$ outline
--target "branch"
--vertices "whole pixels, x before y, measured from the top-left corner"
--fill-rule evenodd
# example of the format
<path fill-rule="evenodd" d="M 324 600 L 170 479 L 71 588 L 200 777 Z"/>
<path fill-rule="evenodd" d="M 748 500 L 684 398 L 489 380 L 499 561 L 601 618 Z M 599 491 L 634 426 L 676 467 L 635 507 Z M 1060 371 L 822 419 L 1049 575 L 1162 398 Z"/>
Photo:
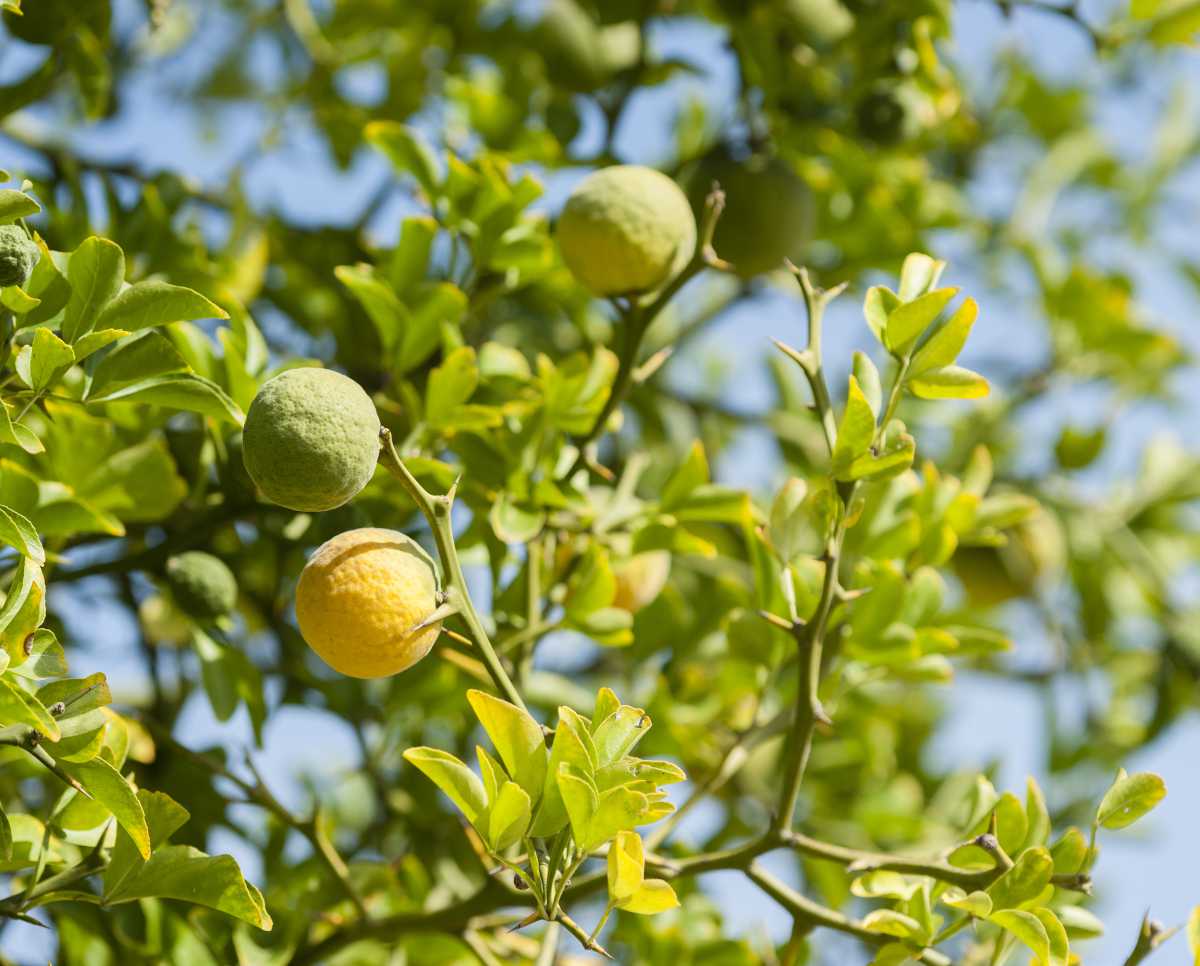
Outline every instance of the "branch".
<path fill-rule="evenodd" d="M 791 913 L 798 921 L 846 933 L 874 946 L 882 946 L 895 941 L 894 937 L 868 930 L 860 923 L 813 901 L 784 884 L 756 865 L 751 865 L 746 874 L 749 879 Z M 932 966 L 951 966 L 951 959 L 929 948 L 916 954 L 917 961 Z"/>
<path fill-rule="evenodd" d="M 155 738 L 196 764 L 206 769 L 212 774 L 230 781 L 246 796 L 247 802 L 254 804 L 275 816 L 281 823 L 296 830 L 308 840 L 318 858 L 324 863 L 352 903 L 362 920 L 366 921 L 369 917 L 364 901 L 351 880 L 348 867 L 326 835 L 315 809 L 312 816 L 306 819 L 296 815 L 278 800 L 265 784 L 248 756 L 245 761 L 254 776 L 254 782 L 247 781 L 210 756 L 194 751 L 181 743 L 157 722 L 144 714 L 139 719 Z"/>
<path fill-rule="evenodd" d="M 424 489 L 408 469 L 395 449 L 390 431 L 385 426 L 381 431 L 380 462 L 403 486 L 426 519 L 435 539 L 440 560 L 446 601 L 464 620 L 487 669 L 498 689 L 507 700 L 526 711 L 526 705 L 497 655 L 484 624 L 471 599 L 455 545 L 451 516 L 455 486 L 446 495 L 435 495 Z"/>

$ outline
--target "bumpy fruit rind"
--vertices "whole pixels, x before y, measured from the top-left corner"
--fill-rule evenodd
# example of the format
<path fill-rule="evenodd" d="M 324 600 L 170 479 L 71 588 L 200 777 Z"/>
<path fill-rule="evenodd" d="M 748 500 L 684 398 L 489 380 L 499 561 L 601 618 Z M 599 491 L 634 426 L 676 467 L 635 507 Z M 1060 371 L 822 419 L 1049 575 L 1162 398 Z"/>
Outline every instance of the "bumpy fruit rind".
<path fill-rule="evenodd" d="M 217 557 L 202 551 L 189 551 L 168 558 L 165 567 L 166 580 L 174 601 L 183 612 L 198 620 L 213 620 L 228 615 L 237 605 L 238 590 L 235 576 L 227 565 Z"/>
<path fill-rule="evenodd" d="M 22 228 L 16 225 L 0 225 L 0 286 L 21 286 L 26 283 L 39 257 L 39 249 Z"/>
<path fill-rule="evenodd" d="M 361 528 L 339 534 L 319 547 L 303 569 L 296 590 L 296 614 L 302 637 L 325 662 L 340 673 L 357 678 L 376 678 L 394 675 L 412 666 L 428 653 L 441 630 L 441 621 L 416 629 L 437 609 L 437 579 L 424 552 L 404 533 L 378 528 Z"/>
<path fill-rule="evenodd" d="M 566 264 L 583 285 L 599 296 L 636 295 L 658 289 L 685 266 L 694 251 L 697 231 L 695 218 L 682 190 L 668 176 L 644 166 L 622 165 L 602 169 L 586 177 L 570 195 L 557 225 L 557 239 Z"/>
<path fill-rule="evenodd" d="M 314 368 L 290 369 L 264 383 L 249 408 L 243 431 L 243 456 L 246 470 L 265 498 L 296 511 L 315 512 L 339 507 L 357 495 L 370 480 L 378 460 L 380 421 L 371 399 L 357 383 L 336 371 Z"/>

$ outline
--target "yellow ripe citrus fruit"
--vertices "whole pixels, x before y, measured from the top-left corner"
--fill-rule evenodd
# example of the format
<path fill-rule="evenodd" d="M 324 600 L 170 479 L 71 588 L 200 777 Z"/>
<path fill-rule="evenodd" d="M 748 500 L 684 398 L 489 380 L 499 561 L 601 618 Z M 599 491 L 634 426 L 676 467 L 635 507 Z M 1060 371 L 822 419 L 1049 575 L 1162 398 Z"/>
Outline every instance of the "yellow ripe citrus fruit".
<path fill-rule="evenodd" d="M 734 272 L 745 279 L 781 268 L 786 257 L 800 263 L 812 229 L 813 207 L 808 187 L 788 164 L 777 158 L 756 156 L 741 160 L 720 156 L 713 156 L 697 163 L 683 176 L 694 211 L 700 212 L 715 180 L 725 194 L 725 206 L 715 229 L 713 246 L 718 256 L 731 264 Z"/>
<path fill-rule="evenodd" d="M 651 603 L 659 596 L 669 577 L 671 558 L 667 550 L 653 550 L 636 554 L 613 569 L 617 587 L 611 606 L 634 613 Z"/>
<path fill-rule="evenodd" d="M 558 243 L 566 264 L 583 285 L 599 296 L 634 295 L 658 289 L 685 266 L 693 253 L 696 240 L 696 222 L 684 192 L 669 177 L 648 167 L 622 164 L 602 169 L 586 177 L 569 196 L 557 226 Z"/>
<path fill-rule="evenodd" d="M 356 678 L 376 678 L 395 674 L 415 664 L 429 652 L 441 629 L 440 621 L 413 632 L 437 607 L 436 578 L 427 558 L 411 538 L 399 532 L 378 528 L 361 528 L 338 534 L 316 550 L 302 571 L 296 591 L 296 614 L 303 639 L 326 663 L 341 673 Z"/>
<path fill-rule="evenodd" d="M 297 511 L 312 512 L 334 509 L 354 498 L 370 480 L 378 461 L 380 422 L 373 403 L 365 391 L 352 379 L 329 369 L 299 368 L 286 371 L 262 384 L 247 413 L 242 440 L 243 458 L 247 472 L 267 500 Z"/>

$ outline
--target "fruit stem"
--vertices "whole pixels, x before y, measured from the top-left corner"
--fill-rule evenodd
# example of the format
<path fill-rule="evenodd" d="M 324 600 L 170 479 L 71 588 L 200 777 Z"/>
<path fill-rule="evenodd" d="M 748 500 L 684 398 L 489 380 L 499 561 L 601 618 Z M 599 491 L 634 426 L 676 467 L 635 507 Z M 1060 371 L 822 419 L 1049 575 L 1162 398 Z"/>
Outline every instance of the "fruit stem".
<path fill-rule="evenodd" d="M 434 495 L 423 488 L 403 462 L 395 448 L 390 430 L 385 427 L 380 430 L 381 443 L 380 462 L 404 487 L 426 519 L 434 535 L 443 572 L 442 579 L 447 605 L 455 609 L 463 619 L 493 681 L 504 698 L 524 711 L 528 709 L 496 653 L 482 620 L 472 602 L 455 545 L 451 516 L 455 488 L 445 495 Z"/>

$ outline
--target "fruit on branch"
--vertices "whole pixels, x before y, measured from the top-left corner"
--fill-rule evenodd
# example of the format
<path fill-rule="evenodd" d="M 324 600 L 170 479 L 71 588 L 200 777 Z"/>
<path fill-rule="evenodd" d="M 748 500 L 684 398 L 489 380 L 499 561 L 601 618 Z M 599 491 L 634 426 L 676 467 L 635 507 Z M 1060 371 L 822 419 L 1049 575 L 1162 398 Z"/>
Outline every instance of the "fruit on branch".
<path fill-rule="evenodd" d="M 640 56 L 640 33 L 635 23 L 623 23 L 601 26 L 574 0 L 548 0 L 535 32 L 536 46 L 544 57 L 549 77 L 558 85 L 577 92 L 588 92 L 604 85 L 617 73 L 633 66 Z"/>
<path fill-rule="evenodd" d="M 671 559 L 670 552 L 665 550 L 653 550 L 639 553 L 614 568 L 616 588 L 611 606 L 634 613 L 649 605 L 659 596 L 669 577 Z"/>
<path fill-rule="evenodd" d="M 954 555 L 952 563 L 972 606 L 991 607 L 1015 598 L 1033 594 L 1040 586 L 1060 579 L 1067 557 L 1066 537 L 1057 518 L 1044 510 L 1039 511 L 1007 531 L 1008 542 L 1001 546 L 961 547 Z"/>
<path fill-rule="evenodd" d="M 301 368 L 288 370 L 264 383 L 249 408 L 243 432 L 243 455 L 246 470 L 263 495 L 270 501 L 297 511 L 314 512 L 337 508 L 355 497 L 370 480 L 378 460 L 380 422 L 371 398 L 350 378 L 328 369 Z"/>
<path fill-rule="evenodd" d="M 824 45 L 832 44 L 845 37 L 855 28 L 855 17 L 839 0 L 782 0 L 781 11 L 784 18 L 809 42 Z"/>
<path fill-rule="evenodd" d="M 189 551 L 168 558 L 165 567 L 166 581 L 175 602 L 183 612 L 200 621 L 215 620 L 232 612 L 237 603 L 238 589 L 234 575 L 228 566 L 217 557 L 202 551 Z"/>
<path fill-rule="evenodd" d="M 0 225 L 0 286 L 25 285 L 39 257 L 39 248 L 19 225 Z"/>
<path fill-rule="evenodd" d="M 738 160 L 723 152 L 694 163 L 683 175 L 687 193 L 697 217 L 703 210 L 705 199 L 715 180 L 725 194 L 725 206 L 715 228 L 713 246 L 719 258 L 730 263 L 739 277 L 748 278 L 782 267 L 785 257 L 800 263 L 812 230 L 813 208 L 811 196 L 807 186 L 786 163 L 779 159 L 760 155 Z"/>
<path fill-rule="evenodd" d="M 667 175 L 640 165 L 620 165 L 602 169 L 586 177 L 570 195 L 557 225 L 557 239 L 566 264 L 583 285 L 599 296 L 637 295 L 658 289 L 685 266 L 694 252 L 697 229 L 692 210 L 682 190 Z"/>
<path fill-rule="evenodd" d="M 438 589 L 434 571 L 426 553 L 405 534 L 381 528 L 361 528 L 338 534 L 316 550 L 302 571 L 296 591 L 296 613 L 302 637 L 323 660 L 340 673 L 357 678 L 385 677 L 407 669 L 427 654 L 441 631 L 441 620 L 424 625 L 438 606 Z"/>
<path fill-rule="evenodd" d="M 875 86 L 860 99 L 855 109 L 856 122 L 861 133 L 867 138 L 881 145 L 894 145 L 912 136 L 917 126 L 915 114 L 904 89 L 896 85 L 882 83 Z"/>

